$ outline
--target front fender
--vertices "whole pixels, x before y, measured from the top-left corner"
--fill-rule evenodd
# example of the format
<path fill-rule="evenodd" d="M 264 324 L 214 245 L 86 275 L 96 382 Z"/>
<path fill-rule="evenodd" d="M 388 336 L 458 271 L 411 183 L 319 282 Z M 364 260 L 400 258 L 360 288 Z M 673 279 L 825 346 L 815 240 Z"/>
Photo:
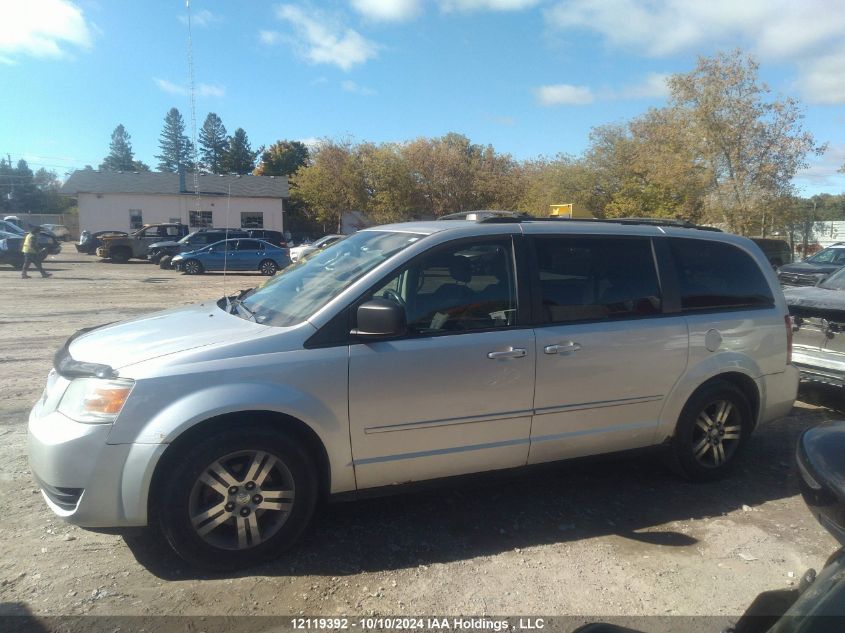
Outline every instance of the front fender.
<path fill-rule="evenodd" d="M 132 443 L 138 445 L 171 443 L 186 431 L 222 415 L 253 411 L 275 412 L 296 418 L 313 430 L 325 448 L 328 457 L 331 476 L 329 488 L 331 493 L 355 490 L 355 484 L 348 427 L 346 379 L 332 381 L 329 371 L 324 367 L 323 383 L 318 383 L 312 373 L 305 371 L 297 382 L 324 386 L 319 394 L 308 392 L 302 385 L 264 382 L 230 382 L 209 385 L 172 398 L 167 404 L 137 426 L 130 420 L 118 419 L 108 443 Z"/>

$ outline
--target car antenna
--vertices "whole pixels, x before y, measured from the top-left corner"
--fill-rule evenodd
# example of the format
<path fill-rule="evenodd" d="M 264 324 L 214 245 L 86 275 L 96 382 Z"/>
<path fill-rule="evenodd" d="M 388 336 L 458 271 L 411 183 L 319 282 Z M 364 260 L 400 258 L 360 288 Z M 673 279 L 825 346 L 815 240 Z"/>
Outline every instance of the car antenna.
<path fill-rule="evenodd" d="M 224 256 L 223 279 L 223 289 L 227 312 L 229 311 L 230 305 L 229 299 L 226 290 L 226 281 L 229 245 L 228 243 L 231 195 L 231 182 L 228 185 L 227 205 L 226 214 L 226 223 L 224 235 Z"/>

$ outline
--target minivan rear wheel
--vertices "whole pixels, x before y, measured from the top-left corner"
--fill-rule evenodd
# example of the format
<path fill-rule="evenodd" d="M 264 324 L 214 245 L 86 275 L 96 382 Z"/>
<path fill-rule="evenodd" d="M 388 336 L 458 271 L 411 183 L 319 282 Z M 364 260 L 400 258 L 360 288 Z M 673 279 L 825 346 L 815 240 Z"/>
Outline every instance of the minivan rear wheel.
<path fill-rule="evenodd" d="M 751 408 L 745 395 L 736 387 L 728 382 L 718 381 L 705 386 L 692 396 L 682 411 L 672 443 L 673 461 L 678 470 L 687 478 L 693 481 L 710 481 L 720 478 L 732 469 L 751 432 L 752 424 Z"/>
<path fill-rule="evenodd" d="M 156 511 L 163 534 L 177 554 L 191 564 L 212 569 L 239 569 L 269 561 L 296 543 L 312 517 L 317 499 L 317 475 L 312 459 L 300 442 L 283 431 L 258 428 L 252 429 L 240 427 L 235 431 L 226 431 L 209 437 L 179 456 L 172 472 L 162 479 Z"/>

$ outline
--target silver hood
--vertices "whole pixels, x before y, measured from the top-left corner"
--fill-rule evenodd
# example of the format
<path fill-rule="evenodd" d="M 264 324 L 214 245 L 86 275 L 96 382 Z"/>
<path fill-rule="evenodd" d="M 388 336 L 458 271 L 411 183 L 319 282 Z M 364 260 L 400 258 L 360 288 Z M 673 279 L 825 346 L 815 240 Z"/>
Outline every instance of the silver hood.
<path fill-rule="evenodd" d="M 221 343 L 230 343 L 266 331 L 266 327 L 225 312 L 218 307 L 215 302 L 210 301 L 155 313 L 136 319 L 104 326 L 73 339 L 69 347 L 70 354 L 75 361 L 102 364 L 117 369 L 166 355 Z"/>

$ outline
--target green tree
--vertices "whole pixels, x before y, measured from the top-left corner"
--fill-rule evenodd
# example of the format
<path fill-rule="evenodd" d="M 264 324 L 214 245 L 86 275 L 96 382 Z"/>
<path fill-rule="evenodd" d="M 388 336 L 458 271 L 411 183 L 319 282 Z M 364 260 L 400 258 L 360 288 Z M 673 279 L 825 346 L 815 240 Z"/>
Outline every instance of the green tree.
<path fill-rule="evenodd" d="M 252 172 L 255 167 L 255 162 L 258 152 L 251 150 L 250 144 L 246 133 L 242 128 L 238 128 L 233 136 L 229 137 L 228 142 L 228 148 L 224 156 L 223 167 L 225 173 L 247 174 Z"/>
<path fill-rule="evenodd" d="M 385 223 L 412 219 L 420 207 L 420 197 L 416 181 L 409 164 L 403 157 L 403 145 L 386 143 L 381 145 L 371 144 L 361 144 L 356 150 L 362 169 L 366 198 L 365 211 L 374 223 Z"/>
<path fill-rule="evenodd" d="M 160 153 L 155 157 L 159 159 L 158 170 L 166 172 L 177 172 L 181 169 L 188 170 L 193 169 L 193 145 L 185 134 L 185 126 L 183 118 L 178 109 L 173 106 L 166 115 L 163 128 L 159 140 Z"/>
<path fill-rule="evenodd" d="M 262 151 L 259 164 L 255 170 L 255 175 L 274 176 L 290 176 L 298 169 L 308 163 L 309 153 L 307 146 L 298 141 L 279 140 Z"/>
<path fill-rule="evenodd" d="M 219 174 L 224 173 L 224 165 L 229 146 L 226 129 L 220 117 L 215 113 L 209 113 L 206 118 L 199 132 L 198 141 L 200 148 L 200 152 L 202 169 L 208 173 Z"/>
<path fill-rule="evenodd" d="M 131 143 L 131 137 L 122 124 L 119 124 L 112 133 L 109 148 L 109 154 L 105 157 L 100 165 L 100 170 L 121 171 L 134 171 L 134 161 Z"/>

